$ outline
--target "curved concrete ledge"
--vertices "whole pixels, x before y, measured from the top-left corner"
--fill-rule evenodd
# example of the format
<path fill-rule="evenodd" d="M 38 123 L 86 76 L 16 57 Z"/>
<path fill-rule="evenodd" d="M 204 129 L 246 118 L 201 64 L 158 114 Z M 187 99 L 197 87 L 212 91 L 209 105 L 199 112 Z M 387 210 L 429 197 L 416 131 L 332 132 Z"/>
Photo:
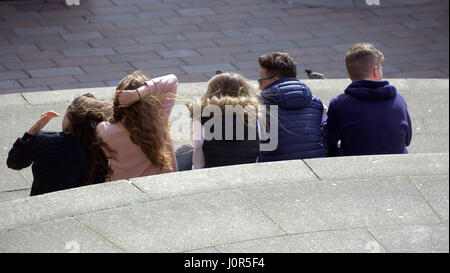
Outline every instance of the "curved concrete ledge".
<path fill-rule="evenodd" d="M 449 252 L 448 209 L 449 153 L 428 154 L 390 155 L 329 158 L 252 164 L 173 173 L 83 187 L 0 203 L 0 252 L 64 252 L 76 250 L 85 252 Z"/>

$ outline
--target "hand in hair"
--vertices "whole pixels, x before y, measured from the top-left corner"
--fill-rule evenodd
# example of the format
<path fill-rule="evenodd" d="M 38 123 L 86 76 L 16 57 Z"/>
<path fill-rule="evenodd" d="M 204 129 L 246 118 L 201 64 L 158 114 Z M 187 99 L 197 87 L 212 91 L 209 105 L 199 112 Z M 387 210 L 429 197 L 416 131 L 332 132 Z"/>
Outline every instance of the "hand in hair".
<path fill-rule="evenodd" d="M 29 134 L 34 134 L 43 128 L 52 118 L 60 116 L 58 113 L 51 111 L 46 111 L 48 112 L 43 113 L 40 118 L 28 131 Z"/>
<path fill-rule="evenodd" d="M 140 95 L 137 90 L 116 90 L 115 97 L 115 102 L 116 100 L 119 104 L 119 108 L 128 107 L 140 100 Z"/>

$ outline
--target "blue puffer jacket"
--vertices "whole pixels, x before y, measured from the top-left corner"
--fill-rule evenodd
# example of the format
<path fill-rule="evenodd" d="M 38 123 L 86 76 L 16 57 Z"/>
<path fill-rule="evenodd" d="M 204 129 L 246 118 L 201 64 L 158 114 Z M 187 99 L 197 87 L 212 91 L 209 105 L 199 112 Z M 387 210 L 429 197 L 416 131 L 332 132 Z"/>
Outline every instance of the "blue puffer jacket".
<path fill-rule="evenodd" d="M 271 105 L 278 105 L 278 147 L 273 151 L 261 151 L 258 161 L 261 162 L 285 160 L 324 157 L 326 156 L 326 151 L 321 141 L 321 125 L 323 109 L 323 105 L 319 98 L 313 96 L 308 86 L 294 78 L 287 78 L 276 81 L 261 92 L 261 98 L 263 103 L 268 107 Z"/>

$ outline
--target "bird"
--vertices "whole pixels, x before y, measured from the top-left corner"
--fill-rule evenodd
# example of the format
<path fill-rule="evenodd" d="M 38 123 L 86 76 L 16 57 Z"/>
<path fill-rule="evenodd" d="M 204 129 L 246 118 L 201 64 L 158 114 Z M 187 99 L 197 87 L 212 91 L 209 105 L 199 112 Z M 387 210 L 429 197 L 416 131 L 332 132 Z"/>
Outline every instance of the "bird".
<path fill-rule="evenodd" d="M 307 75 L 309 79 L 325 79 L 325 76 L 323 74 L 316 72 L 311 72 L 313 71 L 309 68 L 307 68 L 306 67 L 305 72 Z"/>

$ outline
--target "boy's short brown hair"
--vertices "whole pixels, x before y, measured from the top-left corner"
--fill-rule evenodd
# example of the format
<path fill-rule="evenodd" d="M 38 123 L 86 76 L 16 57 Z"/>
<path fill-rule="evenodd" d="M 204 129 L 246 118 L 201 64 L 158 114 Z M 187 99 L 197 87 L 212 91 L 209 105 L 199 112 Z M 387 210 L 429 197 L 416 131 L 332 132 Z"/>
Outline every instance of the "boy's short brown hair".
<path fill-rule="evenodd" d="M 351 46 L 346 55 L 345 60 L 346 67 L 349 75 L 352 80 L 361 80 L 366 78 L 370 76 L 371 70 L 374 66 L 380 66 L 384 61 L 384 57 L 383 53 L 376 49 L 372 44 L 366 43 L 358 43 L 352 46 Z"/>
<path fill-rule="evenodd" d="M 279 78 L 297 78 L 297 73 L 296 64 L 295 60 L 286 53 L 278 52 L 273 52 L 261 56 L 258 58 L 258 62 L 261 67 L 267 70 L 268 73 Z"/>

